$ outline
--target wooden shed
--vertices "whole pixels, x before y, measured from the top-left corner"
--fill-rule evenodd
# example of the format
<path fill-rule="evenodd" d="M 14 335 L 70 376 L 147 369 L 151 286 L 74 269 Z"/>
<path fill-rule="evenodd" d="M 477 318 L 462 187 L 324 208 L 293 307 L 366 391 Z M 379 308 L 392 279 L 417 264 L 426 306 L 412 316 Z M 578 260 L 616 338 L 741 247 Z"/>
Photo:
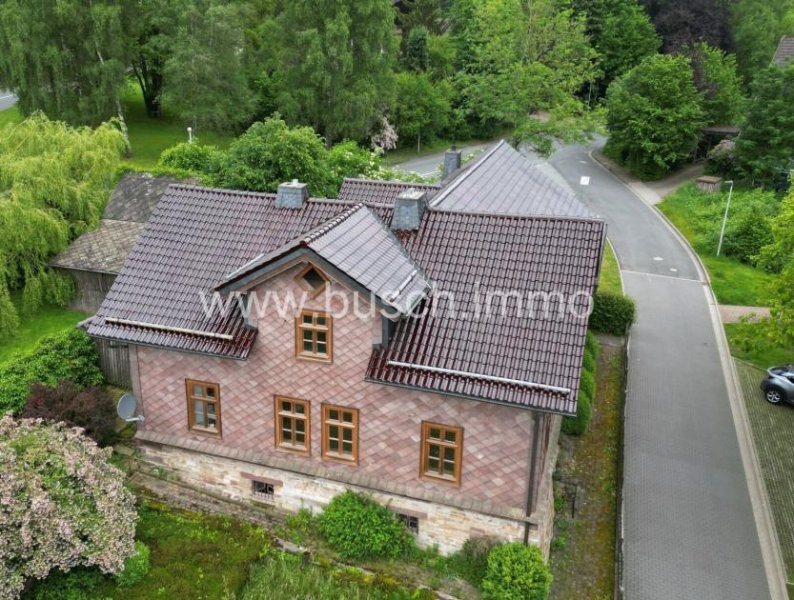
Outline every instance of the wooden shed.
<path fill-rule="evenodd" d="M 128 173 L 123 176 L 114 190 L 97 229 L 85 233 L 51 261 L 50 265 L 69 274 L 75 281 L 77 294 L 69 306 L 93 315 L 97 311 L 141 233 L 156 204 L 169 185 L 181 181 L 170 177 L 156 177 L 146 173 Z M 96 340 L 102 370 L 108 382 L 123 387 L 131 386 L 127 345 L 101 340 Z"/>

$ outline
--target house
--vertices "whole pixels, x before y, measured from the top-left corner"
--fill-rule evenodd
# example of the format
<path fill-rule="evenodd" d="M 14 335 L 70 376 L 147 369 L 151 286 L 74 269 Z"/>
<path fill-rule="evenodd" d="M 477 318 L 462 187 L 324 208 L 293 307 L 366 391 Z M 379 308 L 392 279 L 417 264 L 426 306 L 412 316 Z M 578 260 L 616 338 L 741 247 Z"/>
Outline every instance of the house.
<path fill-rule="evenodd" d="M 170 185 L 181 181 L 170 177 L 156 177 L 146 173 L 129 172 L 123 175 L 116 186 L 106 207 L 98 228 L 81 235 L 66 249 L 49 261 L 51 266 L 67 274 L 75 281 L 76 295 L 70 304 L 72 308 L 92 314 L 97 311 L 116 278 L 161 196 Z M 97 347 L 103 372 L 108 382 L 125 387 L 130 387 L 128 355 L 126 345 L 97 339 Z"/>
<path fill-rule="evenodd" d="M 561 416 L 575 414 L 590 295 L 597 285 L 606 224 L 504 142 L 432 188 L 348 179 L 343 197 L 364 201 L 315 199 L 299 181 L 283 184 L 275 195 L 172 184 L 166 191 L 102 305 L 85 326 L 92 337 L 128 344 L 134 393 L 144 419 L 135 435 L 144 459 L 177 471 L 184 482 L 236 500 L 267 503 L 283 510 L 320 509 L 346 488 L 369 492 L 407 522 L 421 545 L 437 545 L 443 553 L 458 550 L 469 537 L 488 534 L 549 548 L 553 522 L 552 476 Z"/>
<path fill-rule="evenodd" d="M 782 36 L 772 60 L 772 63 L 781 67 L 785 67 L 793 61 L 794 61 L 794 36 Z"/>

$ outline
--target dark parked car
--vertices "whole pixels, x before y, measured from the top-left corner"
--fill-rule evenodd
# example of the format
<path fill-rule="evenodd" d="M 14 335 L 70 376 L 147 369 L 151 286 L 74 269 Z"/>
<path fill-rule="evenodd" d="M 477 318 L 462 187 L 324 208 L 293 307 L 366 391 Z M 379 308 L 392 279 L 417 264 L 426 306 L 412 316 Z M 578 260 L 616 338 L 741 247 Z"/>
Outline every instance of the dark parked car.
<path fill-rule="evenodd" d="M 761 383 L 761 387 L 767 401 L 773 404 L 787 403 L 794 404 L 794 365 L 788 365 L 784 366 L 767 368 L 767 375 Z"/>

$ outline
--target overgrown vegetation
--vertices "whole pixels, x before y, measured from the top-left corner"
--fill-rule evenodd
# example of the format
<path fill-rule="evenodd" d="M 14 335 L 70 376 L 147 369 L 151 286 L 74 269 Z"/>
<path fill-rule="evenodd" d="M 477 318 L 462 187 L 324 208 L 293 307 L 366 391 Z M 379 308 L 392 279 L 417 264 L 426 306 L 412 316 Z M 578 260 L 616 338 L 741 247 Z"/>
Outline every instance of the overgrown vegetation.
<path fill-rule="evenodd" d="M 86 318 L 86 314 L 79 311 L 70 310 L 62 307 L 47 305 L 38 309 L 35 313 L 28 315 L 22 315 L 19 320 L 19 324 L 16 335 L 4 338 L 0 337 L 0 369 L 9 360 L 18 354 L 28 353 L 43 337 L 59 333 L 72 328 L 80 321 Z M 12 299 L 17 307 L 21 299 L 21 294 L 15 294 Z"/>
<path fill-rule="evenodd" d="M 713 289 L 720 303 L 753 306 L 763 306 L 768 305 L 773 278 L 768 272 L 756 267 L 759 263 L 763 247 L 771 242 L 773 217 L 780 211 L 780 201 L 773 193 L 760 190 L 734 189 L 721 257 L 715 257 L 727 198 L 726 193 L 709 194 L 698 190 L 690 183 L 668 196 L 658 207 L 681 232 L 700 256 L 709 272 Z"/>
<path fill-rule="evenodd" d="M 78 389 L 101 385 L 104 379 L 99 369 L 97 353 L 93 342 L 82 330 L 71 329 L 58 334 L 43 338 L 30 352 L 22 354 L 0 366 L 0 414 L 10 411 L 16 413 L 23 409 L 33 384 L 38 383 L 53 387 L 63 380 L 68 380 Z"/>
<path fill-rule="evenodd" d="M 528 546 L 518 542 L 498 545 L 489 553 L 486 574 L 482 583 L 483 597 L 489 600 L 545 600 L 548 596 L 552 581 L 552 576 L 539 549 L 535 546 Z"/>

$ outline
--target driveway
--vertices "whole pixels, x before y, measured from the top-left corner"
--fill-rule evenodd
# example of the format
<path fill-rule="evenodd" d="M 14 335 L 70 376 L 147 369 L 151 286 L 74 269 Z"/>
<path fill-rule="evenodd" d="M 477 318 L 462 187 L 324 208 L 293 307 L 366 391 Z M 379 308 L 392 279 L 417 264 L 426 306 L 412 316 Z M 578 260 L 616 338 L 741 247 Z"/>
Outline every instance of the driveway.
<path fill-rule="evenodd" d="M 609 236 L 619 260 L 626 291 L 637 303 L 637 322 L 632 331 L 624 435 L 624 483 L 622 583 L 627 600 L 766 600 L 771 597 L 743 463 L 705 282 L 683 243 L 630 188 L 595 162 L 584 147 L 570 146 L 559 149 L 548 162 L 555 172 L 590 208 L 607 220 Z M 423 164 L 438 164 L 440 156 L 422 158 Z M 413 171 L 418 160 L 402 166 Z M 534 163 L 544 162 L 536 156 L 527 157 Z"/>
<path fill-rule="evenodd" d="M 17 99 L 15 95 L 9 91 L 0 90 L 0 111 L 7 109 L 16 104 Z"/>

